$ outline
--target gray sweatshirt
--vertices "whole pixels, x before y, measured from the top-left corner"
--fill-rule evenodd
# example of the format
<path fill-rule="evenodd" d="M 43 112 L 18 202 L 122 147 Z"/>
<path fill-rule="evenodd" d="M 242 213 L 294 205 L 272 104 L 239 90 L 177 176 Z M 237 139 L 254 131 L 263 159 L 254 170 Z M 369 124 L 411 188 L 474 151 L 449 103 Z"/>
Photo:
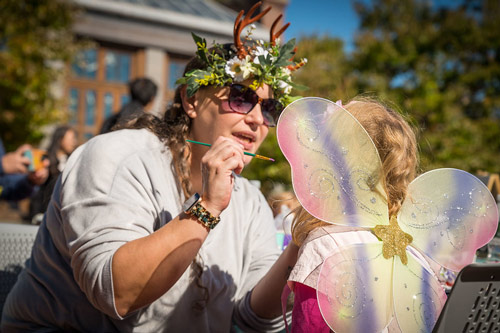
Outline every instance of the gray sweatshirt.
<path fill-rule="evenodd" d="M 190 267 L 172 288 L 155 302 L 123 318 L 118 315 L 114 302 L 111 265 L 115 251 L 126 242 L 149 235 L 179 214 L 184 198 L 180 196 L 175 177 L 172 170 L 170 153 L 155 135 L 144 129 L 140 130 L 122 130 L 95 137 L 72 154 L 57 184 L 49 207 L 36 239 L 31 258 L 8 298 L 3 311 L 2 332 L 42 328 L 100 332 L 118 331 L 157 332 L 230 332 L 237 327 L 245 332 L 258 331 L 277 331 L 283 328 L 283 319 L 265 320 L 257 317 L 249 307 L 249 292 L 274 263 L 278 256 L 272 212 L 258 189 L 242 177 L 235 177 L 235 184 L 229 206 L 223 211 L 219 225 L 210 232 L 198 255 L 205 268 L 201 280 L 208 289 L 209 301 L 201 311 L 193 307 L 194 302 L 203 298 L 203 290 L 195 286 Z"/>

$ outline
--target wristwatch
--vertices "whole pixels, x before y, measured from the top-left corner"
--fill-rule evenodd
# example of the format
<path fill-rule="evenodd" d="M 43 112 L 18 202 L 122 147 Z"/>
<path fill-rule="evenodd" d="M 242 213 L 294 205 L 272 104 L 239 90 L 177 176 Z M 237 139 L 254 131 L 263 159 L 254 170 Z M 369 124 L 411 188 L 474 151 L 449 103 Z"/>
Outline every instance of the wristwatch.
<path fill-rule="evenodd" d="M 201 204 L 201 197 L 197 192 L 184 202 L 182 208 L 185 213 L 190 215 L 196 217 L 201 224 L 210 229 L 213 229 L 220 221 L 220 217 L 215 217 L 207 210 Z"/>

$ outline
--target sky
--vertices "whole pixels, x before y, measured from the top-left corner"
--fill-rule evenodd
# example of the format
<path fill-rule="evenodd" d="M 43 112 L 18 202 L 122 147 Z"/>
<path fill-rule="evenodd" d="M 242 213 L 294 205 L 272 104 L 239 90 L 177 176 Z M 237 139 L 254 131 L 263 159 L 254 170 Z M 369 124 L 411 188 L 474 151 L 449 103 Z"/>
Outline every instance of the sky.
<path fill-rule="evenodd" d="M 290 0 L 285 15 L 285 21 L 292 23 L 286 32 L 287 38 L 299 38 L 302 36 L 315 34 L 320 36 L 327 35 L 343 39 L 346 44 L 346 48 L 349 49 L 349 44 L 352 44 L 354 33 L 359 23 L 359 20 L 349 0 Z"/>
<path fill-rule="evenodd" d="M 343 39 L 345 43 L 345 48 L 348 52 L 353 46 L 353 38 L 359 24 L 359 20 L 353 8 L 351 0 L 289 0 L 285 15 L 285 21 L 292 23 L 286 32 L 286 38 L 299 38 L 302 36 L 315 34 L 320 36 L 327 35 Z M 453 6 L 458 4 L 462 1 L 456 0 L 433 0 L 432 3 L 436 6 Z M 363 0 L 363 2 L 371 3 L 371 0 Z"/>

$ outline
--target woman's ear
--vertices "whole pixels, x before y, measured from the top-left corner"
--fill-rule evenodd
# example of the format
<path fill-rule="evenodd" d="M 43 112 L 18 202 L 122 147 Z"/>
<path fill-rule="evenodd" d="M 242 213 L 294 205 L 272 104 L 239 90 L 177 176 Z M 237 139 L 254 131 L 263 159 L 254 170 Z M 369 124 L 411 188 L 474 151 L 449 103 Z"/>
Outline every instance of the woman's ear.
<path fill-rule="evenodd" d="M 195 96 L 189 97 L 187 95 L 187 86 L 185 85 L 181 88 L 180 95 L 181 93 L 182 106 L 187 115 L 191 118 L 195 118 L 197 114 L 196 115 L 195 100 L 196 100 Z"/>

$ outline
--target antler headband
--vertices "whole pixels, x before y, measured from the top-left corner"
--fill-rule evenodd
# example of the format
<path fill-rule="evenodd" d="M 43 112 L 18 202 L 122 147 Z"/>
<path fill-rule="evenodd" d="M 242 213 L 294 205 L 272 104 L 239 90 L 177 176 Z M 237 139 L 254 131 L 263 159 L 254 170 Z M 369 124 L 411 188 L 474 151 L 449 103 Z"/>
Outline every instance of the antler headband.
<path fill-rule="evenodd" d="M 188 97 L 193 96 L 201 86 L 213 85 L 221 87 L 236 82 L 251 80 L 249 87 L 255 90 L 264 84 L 270 85 L 276 97 L 283 105 L 287 105 L 295 99 L 289 95 L 292 88 L 305 89 L 305 87 L 293 84 L 291 74 L 306 63 L 308 59 L 303 59 L 299 62 L 294 62 L 293 58 L 295 54 L 295 38 L 281 46 L 278 39 L 288 27 L 290 23 L 284 25 L 275 33 L 278 22 L 283 18 L 280 14 L 273 23 L 270 30 L 270 42 L 258 40 L 246 44 L 241 39 L 240 35 L 244 28 L 250 25 L 245 41 L 251 41 L 250 37 L 255 27 L 253 23 L 259 20 L 270 11 L 272 7 L 268 7 L 258 14 L 253 16 L 255 12 L 262 3 L 258 1 L 246 14 L 241 10 L 236 18 L 233 30 L 234 38 L 234 49 L 228 48 L 220 44 L 214 44 L 211 48 L 207 47 L 206 40 L 192 33 L 197 49 L 196 55 L 207 67 L 191 70 L 178 80 L 177 84 L 186 84 Z"/>
<path fill-rule="evenodd" d="M 258 2 L 248 11 L 244 18 L 242 18 L 244 14 L 243 10 L 240 11 L 235 21 L 233 32 L 234 36 L 234 44 L 238 52 L 238 58 L 241 59 L 245 58 L 249 53 L 243 42 L 241 41 L 240 36 L 243 28 L 259 20 L 273 8 L 270 6 L 254 17 L 252 17 L 255 11 L 263 2 Z M 276 26 L 283 16 L 284 15 L 280 14 L 273 23 L 270 30 L 270 44 L 275 47 L 276 43 L 276 39 L 283 34 L 284 31 L 289 27 L 290 23 L 285 24 L 278 32 L 274 33 Z"/>

